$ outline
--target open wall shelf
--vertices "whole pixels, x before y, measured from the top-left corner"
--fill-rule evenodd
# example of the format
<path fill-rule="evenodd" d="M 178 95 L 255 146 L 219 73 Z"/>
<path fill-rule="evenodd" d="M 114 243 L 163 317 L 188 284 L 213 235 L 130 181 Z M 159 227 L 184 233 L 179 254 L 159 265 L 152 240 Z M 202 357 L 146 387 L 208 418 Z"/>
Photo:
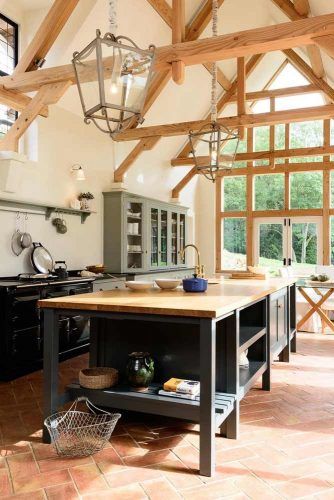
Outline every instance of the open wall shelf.
<path fill-rule="evenodd" d="M 82 210 L 74 209 L 67 207 L 58 206 L 50 204 L 50 205 L 41 203 L 19 200 L 0 198 L 0 211 L 20 212 L 34 214 L 41 212 L 45 215 L 45 219 L 50 220 L 52 213 L 73 215 L 81 217 L 81 223 L 84 223 L 88 216 L 97 212 Z"/>

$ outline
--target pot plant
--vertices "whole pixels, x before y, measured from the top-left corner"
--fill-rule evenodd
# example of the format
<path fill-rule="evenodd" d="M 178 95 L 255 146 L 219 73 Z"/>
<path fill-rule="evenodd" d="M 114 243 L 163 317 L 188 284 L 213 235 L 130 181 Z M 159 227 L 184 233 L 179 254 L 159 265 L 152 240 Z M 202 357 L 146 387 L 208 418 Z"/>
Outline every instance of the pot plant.
<path fill-rule="evenodd" d="M 81 206 L 81 210 L 91 210 L 91 200 L 95 199 L 94 198 L 94 196 L 92 193 L 88 192 L 84 193 L 80 193 L 78 197 L 78 199 L 80 202 Z"/>

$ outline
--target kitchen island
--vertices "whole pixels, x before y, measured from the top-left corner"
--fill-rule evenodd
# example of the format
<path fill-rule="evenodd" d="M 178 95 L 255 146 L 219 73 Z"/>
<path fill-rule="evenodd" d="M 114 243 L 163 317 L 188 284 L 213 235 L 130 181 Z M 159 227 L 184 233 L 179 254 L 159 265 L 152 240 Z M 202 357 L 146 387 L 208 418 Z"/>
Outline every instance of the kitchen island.
<path fill-rule="evenodd" d="M 164 291 L 157 289 L 146 291 L 114 290 L 40 301 L 39 305 L 44 311 L 45 332 L 44 345 L 44 409 L 45 417 L 55 412 L 62 403 L 81 395 L 86 395 L 93 403 L 112 408 L 161 415 L 199 422 L 200 426 L 200 474 L 208 476 L 213 475 L 215 466 L 215 435 L 216 431 L 228 438 L 238 438 L 239 402 L 258 379 L 262 376 L 262 389 L 270 391 L 270 369 L 273 358 L 279 355 L 281 361 L 289 361 L 290 350 L 296 350 L 295 280 L 274 278 L 266 280 L 210 280 L 205 294 L 186 293 L 181 289 L 174 291 Z M 78 383 L 71 384 L 63 395 L 58 394 L 58 366 L 59 318 L 63 315 L 75 315 L 79 312 L 91 320 L 90 366 L 112 366 L 120 371 L 121 383 L 124 379 L 127 355 L 133 351 L 149 351 L 155 360 L 155 380 L 146 393 L 132 392 L 125 384 L 105 390 L 89 390 L 81 388 Z M 201 381 L 200 401 L 160 396 L 156 393 L 164 381 L 173 376 Z M 239 367 L 239 355 L 248 350 L 249 367 Z M 44 431 L 44 441 L 49 438 Z"/>

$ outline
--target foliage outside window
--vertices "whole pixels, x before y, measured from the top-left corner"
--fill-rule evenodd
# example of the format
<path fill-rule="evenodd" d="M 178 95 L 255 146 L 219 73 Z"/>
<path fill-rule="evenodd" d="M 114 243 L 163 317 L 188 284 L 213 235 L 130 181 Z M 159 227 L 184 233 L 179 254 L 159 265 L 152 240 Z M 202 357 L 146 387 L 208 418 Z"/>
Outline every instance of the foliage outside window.
<path fill-rule="evenodd" d="M 222 269 L 246 269 L 246 218 L 224 218 L 222 222 Z"/>
<path fill-rule="evenodd" d="M 256 175 L 254 183 L 255 201 L 255 210 L 279 210 L 284 208 L 284 174 L 267 174 L 263 175 Z"/>
<path fill-rule="evenodd" d="M 330 251 L 331 265 L 334 265 L 334 217 L 330 217 Z"/>
<path fill-rule="evenodd" d="M 323 146 L 323 120 L 314 120 L 316 121 L 311 121 L 295 123 L 290 123 L 290 148 L 303 148 Z M 313 156 L 315 157 L 292 158 L 289 160 L 291 163 L 306 162 L 318 162 L 323 160 L 323 156 Z"/>
<path fill-rule="evenodd" d="M 11 75 L 17 63 L 18 55 L 18 28 L 17 24 L 13 22 L 6 17 L 0 14 L 0 76 Z M 5 135 L 17 117 L 16 111 L 4 105 L 0 104 L 0 138 Z"/>
<path fill-rule="evenodd" d="M 334 208 L 334 171 L 331 171 L 330 174 L 330 207 L 333 208 Z"/>
<path fill-rule="evenodd" d="M 237 153 L 246 153 L 247 151 L 247 140 L 246 135 L 245 133 L 245 137 L 243 140 L 239 140 L 238 148 L 237 149 Z M 235 145 L 234 146 L 233 141 L 229 141 L 224 148 L 224 152 L 229 153 L 234 153 L 234 149 Z M 245 161 L 235 161 L 233 165 L 233 168 L 243 168 L 247 166 L 247 162 Z"/>
<path fill-rule="evenodd" d="M 292 209 L 307 209 L 322 208 L 323 204 L 323 172 L 299 172 L 290 174 L 290 205 Z"/>
<path fill-rule="evenodd" d="M 246 176 L 237 176 L 233 177 L 226 177 L 223 181 L 224 188 L 223 191 L 223 203 L 224 211 L 237 211 L 246 210 Z"/>
<path fill-rule="evenodd" d="M 269 142 L 270 126 L 262 126 L 260 127 L 255 127 L 253 134 L 253 146 L 254 152 L 268 151 L 270 149 Z M 254 166 L 265 166 L 269 164 L 269 160 L 254 160 Z"/>

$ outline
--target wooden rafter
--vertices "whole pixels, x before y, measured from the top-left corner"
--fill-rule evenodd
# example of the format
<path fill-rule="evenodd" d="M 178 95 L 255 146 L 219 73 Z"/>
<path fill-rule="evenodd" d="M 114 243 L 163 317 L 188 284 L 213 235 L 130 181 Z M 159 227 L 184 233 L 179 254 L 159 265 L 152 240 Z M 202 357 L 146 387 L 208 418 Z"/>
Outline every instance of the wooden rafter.
<path fill-rule="evenodd" d="M 64 94 L 71 84 L 70 82 L 63 82 L 59 83 L 46 85 L 40 89 L 38 93 L 34 96 L 7 133 L 4 139 L 0 141 L 0 150 L 7 150 L 16 151 L 18 146 L 18 142 L 20 138 L 45 106 L 57 103 Z"/>
<path fill-rule="evenodd" d="M 229 128 L 236 128 L 241 126 L 250 127 L 257 127 L 265 125 L 271 125 L 304 121 L 311 121 L 321 119 L 332 118 L 334 115 L 334 104 L 319 106 L 289 110 L 282 110 L 274 112 L 263 113 L 248 115 L 218 118 L 217 122 Z M 187 135 L 190 129 L 196 131 L 211 123 L 207 120 L 197 120 L 199 121 L 184 122 L 162 125 L 158 125 L 147 127 L 142 127 L 135 130 L 126 130 L 116 136 L 115 140 L 120 142 L 125 141 L 138 140 L 147 137 L 152 137 L 156 136 L 169 137 L 183 135 Z"/>
<path fill-rule="evenodd" d="M 308 0 L 304 0 L 303 6 L 299 5 L 300 9 L 303 13 L 298 12 L 296 6 L 289 0 L 271 0 L 275 5 L 293 21 L 299 20 L 305 18 L 307 18 L 310 14 L 310 8 Z M 318 78 L 324 78 L 325 74 L 322 58 L 320 51 L 318 46 L 314 45 L 309 45 L 307 48 L 308 53 L 313 71 Z"/>
<path fill-rule="evenodd" d="M 174 44 L 185 41 L 185 0 L 172 0 L 173 11 L 172 26 L 172 43 Z M 179 84 L 183 84 L 185 75 L 185 66 L 182 60 L 178 61 L 174 61 L 172 64 L 172 77 L 175 83 Z"/>
<path fill-rule="evenodd" d="M 44 59 L 46 55 L 77 5 L 80 0 L 54 0 L 53 4 L 39 28 L 33 39 L 19 60 L 14 72 L 14 75 L 28 71 L 36 70 Z"/>
<path fill-rule="evenodd" d="M 246 101 L 256 101 L 269 99 L 277 97 L 283 97 L 294 96 L 312 93 L 319 92 L 319 88 L 313 84 L 303 85 L 292 87 L 288 87 L 273 89 L 266 89 L 258 91 L 251 92 L 247 92 L 245 96 Z M 237 95 L 235 94 L 230 98 L 230 102 L 234 102 L 237 101 Z"/>
<path fill-rule="evenodd" d="M 5 105 L 18 111 L 22 112 L 31 101 L 31 98 L 21 93 L 9 90 L 5 90 L 3 87 L 0 87 L 0 102 Z M 45 107 L 41 109 L 39 114 L 44 117 L 48 117 L 48 109 L 45 105 Z"/>
<path fill-rule="evenodd" d="M 243 116 L 246 112 L 246 96 L 245 98 L 246 90 L 246 71 L 245 58 L 240 56 L 237 60 L 237 112 L 238 116 Z M 244 140 L 245 132 L 244 127 L 239 127 L 239 133 L 240 139 Z"/>
<path fill-rule="evenodd" d="M 276 150 L 271 149 L 267 151 L 250 152 L 242 153 L 237 153 L 235 159 L 237 161 L 241 161 L 262 160 L 271 158 L 276 159 L 299 157 L 319 156 L 323 156 L 331 154 L 334 154 L 334 146 L 327 145 L 327 146 L 312 147 L 306 148 L 297 148 L 282 150 Z M 180 166 L 194 165 L 194 159 L 190 157 L 185 158 L 178 158 L 171 160 L 171 165 L 175 167 Z M 197 162 L 200 163 L 207 164 L 209 158 L 205 156 L 197 156 Z"/>
<path fill-rule="evenodd" d="M 312 69 L 293 49 L 287 49 L 283 51 L 290 63 L 308 80 L 312 83 L 316 85 L 322 91 L 327 95 L 331 102 L 334 102 L 334 89 L 323 79 L 316 76 Z"/>

